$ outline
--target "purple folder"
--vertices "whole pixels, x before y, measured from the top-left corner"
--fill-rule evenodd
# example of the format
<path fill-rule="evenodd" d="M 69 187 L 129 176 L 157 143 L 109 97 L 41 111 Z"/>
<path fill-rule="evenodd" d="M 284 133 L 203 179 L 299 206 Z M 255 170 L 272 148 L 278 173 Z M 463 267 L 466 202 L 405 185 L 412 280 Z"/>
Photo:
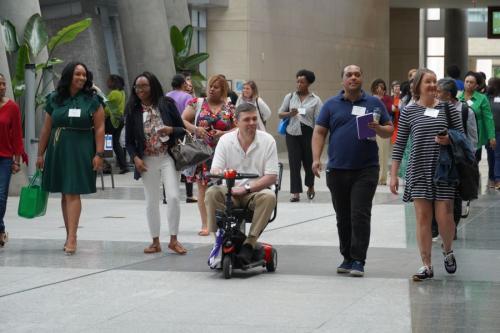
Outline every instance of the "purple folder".
<path fill-rule="evenodd" d="M 368 127 L 368 123 L 373 121 L 373 113 L 369 113 L 361 116 L 357 116 L 356 120 L 357 128 L 358 139 L 364 139 L 377 136 L 374 130 Z"/>

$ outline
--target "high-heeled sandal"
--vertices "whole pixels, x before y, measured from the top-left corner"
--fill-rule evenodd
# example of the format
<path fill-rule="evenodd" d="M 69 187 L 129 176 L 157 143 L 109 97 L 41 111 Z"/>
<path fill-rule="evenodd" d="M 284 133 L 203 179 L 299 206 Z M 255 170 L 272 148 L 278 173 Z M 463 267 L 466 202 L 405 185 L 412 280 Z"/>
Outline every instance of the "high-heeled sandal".
<path fill-rule="evenodd" d="M 65 255 L 70 256 L 75 254 L 76 252 L 76 244 L 74 248 L 70 248 L 66 246 L 64 248 Z"/>

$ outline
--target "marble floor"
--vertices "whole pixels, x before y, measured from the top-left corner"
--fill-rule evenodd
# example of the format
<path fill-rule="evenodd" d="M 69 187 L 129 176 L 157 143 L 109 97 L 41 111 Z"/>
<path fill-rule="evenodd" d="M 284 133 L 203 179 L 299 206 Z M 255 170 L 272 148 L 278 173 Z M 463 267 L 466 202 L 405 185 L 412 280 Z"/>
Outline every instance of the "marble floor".
<path fill-rule="evenodd" d="M 149 240 L 142 183 L 133 181 L 131 173 L 115 176 L 116 189 L 107 188 L 84 198 L 77 254 L 69 257 L 63 254 L 64 230 L 57 195 L 51 196 L 46 216 L 30 220 L 21 219 L 16 214 L 19 197 L 9 197 L 6 219 L 10 240 L 0 251 L 0 332 L 235 332 L 499 332 L 500 322 L 500 192 L 483 188 L 481 197 L 473 203 L 471 213 L 459 226 L 458 239 L 454 245 L 458 263 L 458 273 L 449 276 L 444 270 L 439 240 L 433 244 L 434 279 L 421 283 L 411 282 L 410 277 L 420 265 L 415 239 L 415 220 L 413 207 L 402 203 L 400 197 L 392 195 L 385 186 L 379 186 L 373 205 L 371 240 L 364 279 L 336 275 L 335 269 L 341 260 L 334 212 L 323 177 L 316 184 L 317 197 L 312 201 L 288 202 L 288 171 L 285 170 L 283 189 L 280 195 L 278 216 L 260 238 L 273 244 L 278 251 L 278 267 L 276 273 L 268 273 L 259 268 L 244 272 L 235 272 L 231 280 L 224 280 L 220 271 L 212 271 L 205 265 L 211 246 L 211 239 L 197 235 L 200 225 L 196 204 L 182 203 L 179 239 L 189 251 L 186 257 L 167 252 L 167 223 L 162 224 L 163 252 L 151 256 L 142 253 Z M 162 205 L 163 222 L 167 213 Z"/>

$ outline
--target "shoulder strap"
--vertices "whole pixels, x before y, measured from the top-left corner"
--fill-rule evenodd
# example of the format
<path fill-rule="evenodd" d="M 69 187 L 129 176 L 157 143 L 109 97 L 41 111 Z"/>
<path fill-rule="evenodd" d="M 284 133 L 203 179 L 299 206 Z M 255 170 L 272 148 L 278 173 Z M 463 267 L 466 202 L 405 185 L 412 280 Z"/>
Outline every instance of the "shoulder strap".
<path fill-rule="evenodd" d="M 448 129 L 451 129 L 452 127 L 451 114 L 450 116 L 449 104 L 447 103 L 446 102 L 444 106 L 446 117 L 447 117 L 447 121 Z"/>
<path fill-rule="evenodd" d="M 291 100 L 293 96 L 293 92 L 291 92 L 289 96 L 288 107 L 288 111 L 290 111 L 290 106 Z"/>
<path fill-rule="evenodd" d="M 196 111 L 196 113 L 194 121 L 194 125 L 196 126 L 198 117 L 201 111 L 204 100 L 204 98 L 197 98 Z"/>
<path fill-rule="evenodd" d="M 464 130 L 464 133 L 467 133 L 467 125 L 469 113 L 469 108 L 467 104 L 468 103 L 462 102 L 462 111 L 461 109 L 462 117 L 462 122 Z"/>
<path fill-rule="evenodd" d="M 261 121 L 265 124 L 261 111 L 259 105 L 259 97 L 257 97 L 256 100 L 256 107 L 258 111 Z"/>

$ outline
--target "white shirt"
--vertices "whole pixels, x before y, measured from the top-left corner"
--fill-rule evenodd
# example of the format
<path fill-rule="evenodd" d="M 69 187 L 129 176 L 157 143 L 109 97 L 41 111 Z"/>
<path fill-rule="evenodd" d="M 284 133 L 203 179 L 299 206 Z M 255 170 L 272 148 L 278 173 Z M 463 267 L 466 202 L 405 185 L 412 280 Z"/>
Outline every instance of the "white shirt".
<path fill-rule="evenodd" d="M 312 92 L 301 101 L 299 95 L 295 92 L 286 95 L 278 112 L 284 112 L 289 111 L 294 108 L 298 109 L 301 108 L 307 109 L 304 115 L 298 114 L 294 117 L 290 117 L 289 125 L 287 127 L 286 132 L 290 135 L 297 136 L 302 135 L 301 124 L 314 128 L 316 120 L 323 104 L 320 98 Z"/>
<path fill-rule="evenodd" d="M 257 129 L 259 130 L 266 131 L 266 128 L 264 124 L 270 117 L 272 113 L 269 107 L 264 101 L 261 97 L 257 97 L 257 98 L 250 101 L 244 100 L 243 96 L 239 96 L 239 97 L 235 106 L 236 107 L 243 103 L 249 103 L 255 105 L 257 109 L 259 114 L 258 119 L 258 124 Z"/>
<path fill-rule="evenodd" d="M 211 167 L 211 173 L 216 170 L 233 169 L 240 173 L 251 173 L 258 174 L 260 177 L 266 175 L 278 175 L 278 157 L 276 143 L 272 135 L 257 129 L 255 138 L 245 153 L 239 142 L 238 137 L 239 129 L 225 134 L 221 137 L 216 147 Z M 242 180 L 237 183 L 240 186 L 249 180 Z"/>

